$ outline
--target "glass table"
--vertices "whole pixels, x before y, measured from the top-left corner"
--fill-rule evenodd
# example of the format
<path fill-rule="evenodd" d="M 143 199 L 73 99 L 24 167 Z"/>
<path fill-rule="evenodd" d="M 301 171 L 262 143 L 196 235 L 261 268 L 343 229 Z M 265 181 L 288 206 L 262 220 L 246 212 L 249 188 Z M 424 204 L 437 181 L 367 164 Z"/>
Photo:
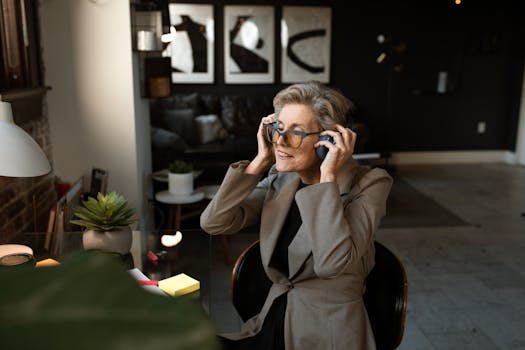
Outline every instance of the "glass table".
<path fill-rule="evenodd" d="M 230 300 L 230 287 L 231 271 L 236 257 L 248 246 L 258 238 L 258 228 L 249 228 L 238 234 L 229 237 L 229 253 L 233 259 L 230 263 L 225 262 L 222 240 L 223 236 L 211 236 L 200 229 L 180 229 L 183 236 L 181 242 L 175 247 L 164 247 L 161 243 L 161 237 L 165 234 L 174 234 L 174 230 L 151 230 L 133 231 L 133 242 L 129 257 L 121 257 L 128 268 L 136 267 L 152 280 L 159 280 L 170 277 L 182 272 L 200 281 L 200 288 L 199 299 L 200 303 L 219 333 L 238 331 L 242 323 Z M 61 262 L 70 255 L 83 250 L 82 241 L 82 232 L 64 232 L 59 249 L 53 249 L 53 243 L 49 251 L 44 249 L 46 233 L 28 233 L 20 234 L 8 243 L 25 244 L 32 248 L 37 262 L 50 257 Z M 153 253 L 159 258 L 156 264 L 147 258 L 149 252 Z"/>
<path fill-rule="evenodd" d="M 8 343 L 12 349 L 21 339 L 50 348 L 68 348 L 72 341 L 80 341 L 86 350 L 97 347 L 109 349 L 112 343 L 107 340 L 136 340 L 128 344 L 142 345 L 141 341 L 148 341 L 157 336 L 167 342 L 179 339 L 192 340 L 198 332 L 200 339 L 206 332 L 209 338 L 215 327 L 215 334 L 237 331 L 242 323 L 230 301 L 229 288 L 232 265 L 224 263 L 220 237 L 209 235 L 199 229 L 182 229 L 182 240 L 175 247 L 166 247 L 161 244 L 161 236 L 175 232 L 152 230 L 133 231 L 133 243 L 129 254 L 115 257 L 126 265 L 121 269 L 106 256 L 83 254 L 82 232 L 66 232 L 61 234 L 61 244 L 55 246 L 53 238 L 49 249 L 45 249 L 46 233 L 23 233 L 4 243 L 31 246 L 36 262 L 51 258 L 63 264 L 61 268 L 34 268 L 32 261 L 19 268 L 1 267 L 5 281 L 18 281 L 2 287 L 3 302 L 0 302 L 0 312 L 4 327 L 0 332 L 8 330 L 9 337 L 2 336 L 0 343 Z M 138 269 L 151 279 L 160 280 L 180 273 L 184 273 L 200 281 L 200 292 L 187 296 L 191 301 L 184 297 L 154 296 L 139 286 L 127 272 L 132 267 Z M 240 234 L 232 251 L 233 257 L 253 239 L 254 235 Z M 211 322 L 203 334 L 204 328 L 193 326 L 207 319 Z M 111 333 L 94 331 L 105 329 L 109 324 Z M 4 326 L 14 319 L 15 326 Z M 82 327 L 89 327 L 87 332 L 82 332 Z M 68 346 L 56 346 L 57 341 Z M 198 329 L 196 334 L 189 330 Z M 153 254 L 157 259 L 150 259 Z"/>
<path fill-rule="evenodd" d="M 222 259 L 222 248 L 221 237 L 211 236 L 199 229 L 182 229 L 182 239 L 175 247 L 166 247 L 161 244 L 161 237 L 166 234 L 174 235 L 174 231 L 162 230 L 153 230 L 133 231 L 133 241 L 130 254 L 116 257 L 130 269 L 136 267 L 152 280 L 161 280 L 182 273 L 200 281 L 200 291 L 199 296 L 201 305 L 208 314 L 218 330 L 224 331 L 223 317 L 229 312 L 229 319 L 237 317 L 229 300 L 229 284 L 231 265 L 226 265 Z M 46 233 L 22 233 L 8 243 L 24 244 L 32 248 L 36 262 L 49 258 L 62 262 L 73 254 L 83 250 L 82 241 L 82 232 L 64 232 L 60 240 L 62 242 L 58 248 L 52 244 L 49 250 L 44 249 Z"/>

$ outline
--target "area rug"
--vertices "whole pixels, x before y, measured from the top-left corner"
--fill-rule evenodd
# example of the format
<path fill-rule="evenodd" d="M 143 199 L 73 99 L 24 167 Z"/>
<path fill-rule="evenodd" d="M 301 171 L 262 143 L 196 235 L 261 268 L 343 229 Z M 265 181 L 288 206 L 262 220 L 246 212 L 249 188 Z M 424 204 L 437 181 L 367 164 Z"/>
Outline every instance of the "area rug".
<path fill-rule="evenodd" d="M 429 197 L 419 191 L 400 178 L 396 177 L 387 202 L 387 215 L 381 220 L 380 228 L 424 227 L 453 226 L 462 226 L 471 225 Z"/>

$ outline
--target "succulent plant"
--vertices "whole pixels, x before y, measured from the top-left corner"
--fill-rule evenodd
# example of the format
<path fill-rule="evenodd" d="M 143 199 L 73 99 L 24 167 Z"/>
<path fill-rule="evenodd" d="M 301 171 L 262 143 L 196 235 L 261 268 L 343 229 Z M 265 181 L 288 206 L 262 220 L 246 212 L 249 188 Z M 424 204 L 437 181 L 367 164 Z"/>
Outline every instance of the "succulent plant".
<path fill-rule="evenodd" d="M 175 160 L 169 164 L 169 169 L 170 173 L 180 173 L 178 174 L 192 172 L 193 168 L 194 167 L 190 164 L 182 160 Z"/>
<path fill-rule="evenodd" d="M 89 197 L 87 201 L 82 201 L 82 205 L 75 207 L 73 215 L 78 219 L 70 220 L 71 223 L 82 226 L 92 230 L 100 232 L 113 231 L 118 231 L 127 227 L 135 221 L 133 217 L 136 209 L 128 208 L 128 202 L 125 197 L 113 191 L 106 195 L 99 192 L 97 198 Z"/>

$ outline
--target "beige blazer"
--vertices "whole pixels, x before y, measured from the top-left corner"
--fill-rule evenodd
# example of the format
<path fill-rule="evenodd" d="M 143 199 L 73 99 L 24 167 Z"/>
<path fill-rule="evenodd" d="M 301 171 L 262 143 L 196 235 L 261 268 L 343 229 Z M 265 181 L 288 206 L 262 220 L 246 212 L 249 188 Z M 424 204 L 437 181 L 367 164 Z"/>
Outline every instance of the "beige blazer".
<path fill-rule="evenodd" d="M 362 298 L 364 279 L 374 266 L 374 233 L 381 219 L 385 214 L 385 205 L 393 180 L 384 169 L 361 166 L 352 160 L 341 170 L 336 183 L 326 183 L 311 185 L 299 190 L 300 178 L 296 173 L 279 173 L 271 171 L 269 176 L 260 181 L 258 176 L 242 173 L 248 162 L 242 161 L 231 165 L 219 190 L 200 217 L 201 227 L 210 234 L 233 234 L 246 227 L 260 222 L 260 244 L 262 261 L 266 272 L 273 284 L 261 312 L 246 322 L 239 333 L 223 335 L 231 339 L 238 339 L 256 334 L 260 329 L 273 300 L 283 293 L 288 293 L 285 320 L 285 342 L 287 350 L 366 349 L 376 349 L 373 334 Z M 302 218 L 302 224 L 288 249 L 289 275 L 284 275 L 268 265 L 294 195 Z"/>

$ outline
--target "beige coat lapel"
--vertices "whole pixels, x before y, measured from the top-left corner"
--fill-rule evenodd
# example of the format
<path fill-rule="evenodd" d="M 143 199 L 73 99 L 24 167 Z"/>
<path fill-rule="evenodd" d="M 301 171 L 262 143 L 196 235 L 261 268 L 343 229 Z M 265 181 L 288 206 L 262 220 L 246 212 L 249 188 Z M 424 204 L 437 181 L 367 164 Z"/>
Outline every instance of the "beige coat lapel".
<path fill-rule="evenodd" d="M 294 173 L 289 173 L 279 179 L 270 193 L 263 210 L 261 220 L 261 238 L 264 234 L 264 239 L 261 239 L 261 256 L 263 264 L 266 268 L 268 275 L 272 280 L 276 281 L 283 276 L 274 269 L 268 266 L 275 249 L 276 244 L 289 209 L 291 205 L 300 182 L 299 176 Z"/>
<path fill-rule="evenodd" d="M 311 253 L 311 249 L 312 245 L 309 238 L 309 228 L 302 225 L 296 235 L 290 244 L 288 249 L 289 279 L 291 279 L 295 276 Z M 349 193 L 355 173 L 357 163 L 353 159 L 343 167 L 338 174 L 337 179 L 340 195 L 344 195 Z M 306 205 L 316 206 L 315 201 Z"/>

